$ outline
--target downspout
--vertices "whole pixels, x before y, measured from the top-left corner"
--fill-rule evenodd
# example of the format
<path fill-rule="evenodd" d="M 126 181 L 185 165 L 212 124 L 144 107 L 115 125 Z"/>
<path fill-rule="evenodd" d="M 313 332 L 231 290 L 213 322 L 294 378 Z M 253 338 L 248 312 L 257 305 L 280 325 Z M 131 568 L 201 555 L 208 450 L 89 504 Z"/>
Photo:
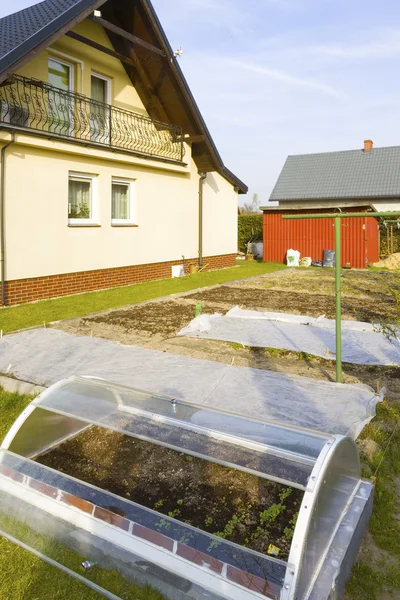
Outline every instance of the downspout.
<path fill-rule="evenodd" d="M 199 216 L 198 220 L 199 226 L 199 249 L 198 249 L 199 267 L 202 268 L 203 266 L 203 188 L 204 182 L 207 176 L 206 172 L 200 174 L 199 183 Z"/>
<path fill-rule="evenodd" d="M 2 147 L 1 152 L 1 171 L 0 180 L 1 178 L 0 187 L 0 249 L 1 293 L 1 304 L 5 307 L 5 157 L 7 148 L 13 144 L 15 140 L 15 134 L 14 130 L 11 134 L 11 140 Z"/>

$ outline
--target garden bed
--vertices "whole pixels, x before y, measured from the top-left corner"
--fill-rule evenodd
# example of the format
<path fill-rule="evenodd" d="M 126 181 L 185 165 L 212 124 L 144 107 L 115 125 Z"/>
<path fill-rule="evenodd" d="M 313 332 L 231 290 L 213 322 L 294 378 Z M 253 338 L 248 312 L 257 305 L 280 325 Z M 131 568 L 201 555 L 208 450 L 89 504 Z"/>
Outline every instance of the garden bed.
<path fill-rule="evenodd" d="M 75 438 L 64 443 L 36 460 L 42 464 L 133 501 L 146 507 L 212 534 L 267 555 L 271 544 L 279 549 L 279 558 L 287 560 L 297 514 L 302 498 L 303 492 L 247 473 L 238 471 L 141 440 L 96 427 L 92 427 Z M 164 521 L 160 520 L 160 531 L 169 535 L 162 530 Z"/>

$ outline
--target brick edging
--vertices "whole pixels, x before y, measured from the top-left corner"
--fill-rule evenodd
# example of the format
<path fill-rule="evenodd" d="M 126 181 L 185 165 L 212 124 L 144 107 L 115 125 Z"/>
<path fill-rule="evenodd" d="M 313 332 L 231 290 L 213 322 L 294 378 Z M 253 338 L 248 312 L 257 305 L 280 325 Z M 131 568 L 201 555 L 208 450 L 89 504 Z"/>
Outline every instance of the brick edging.
<path fill-rule="evenodd" d="M 160 279 L 166 279 L 171 277 L 171 267 L 181 265 L 183 260 L 170 261 L 128 266 L 68 273 L 38 277 L 5 281 L 5 305 L 8 306 L 45 299 L 135 284 Z M 236 253 L 206 257 L 203 258 L 203 264 L 207 266 L 206 270 L 236 266 Z M 198 265 L 198 258 L 189 258 L 184 261 L 185 267 L 188 273 L 190 265 Z"/>
<path fill-rule="evenodd" d="M 273 600 L 279 600 L 281 590 L 278 586 L 259 577 L 222 561 L 146 527 L 114 512 L 108 508 L 104 508 L 43 482 L 21 473 L 0 463 L 0 473 L 16 482 L 29 486 L 33 490 L 67 506 L 75 508 L 93 517 L 149 543 L 162 548 L 183 559 L 212 572 L 229 581 L 240 585 L 248 590 L 257 592 Z"/>

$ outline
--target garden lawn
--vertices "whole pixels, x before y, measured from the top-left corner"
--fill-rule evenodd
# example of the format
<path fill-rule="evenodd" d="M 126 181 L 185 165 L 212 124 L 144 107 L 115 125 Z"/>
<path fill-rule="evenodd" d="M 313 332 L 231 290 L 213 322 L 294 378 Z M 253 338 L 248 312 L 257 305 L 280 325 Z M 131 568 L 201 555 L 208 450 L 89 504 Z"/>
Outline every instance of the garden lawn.
<path fill-rule="evenodd" d="M 5 333 L 51 322 L 85 315 L 100 311 L 132 304 L 160 297 L 204 287 L 211 286 L 280 270 L 286 267 L 280 263 L 266 263 L 254 261 L 238 261 L 238 265 L 235 267 L 190 275 L 180 278 L 172 278 L 154 281 L 64 297 L 0 309 L 0 329 Z"/>

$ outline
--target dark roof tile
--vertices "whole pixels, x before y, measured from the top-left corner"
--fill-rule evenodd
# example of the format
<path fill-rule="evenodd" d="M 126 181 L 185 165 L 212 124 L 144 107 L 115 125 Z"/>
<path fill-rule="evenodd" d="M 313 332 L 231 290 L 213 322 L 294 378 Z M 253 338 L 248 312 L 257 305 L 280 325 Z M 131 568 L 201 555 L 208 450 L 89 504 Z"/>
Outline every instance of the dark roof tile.
<path fill-rule="evenodd" d="M 291 156 L 288 157 L 270 197 L 271 201 L 282 200 L 308 200 L 393 197 L 400 197 L 400 146 L 376 148 L 369 152 L 361 150 L 355 150 Z"/>
<path fill-rule="evenodd" d="M 67 10 L 76 4 L 81 0 L 44 0 L 44 1 L 12 14 L 0 19 L 0 59 L 4 56 L 27 40 Z"/>

